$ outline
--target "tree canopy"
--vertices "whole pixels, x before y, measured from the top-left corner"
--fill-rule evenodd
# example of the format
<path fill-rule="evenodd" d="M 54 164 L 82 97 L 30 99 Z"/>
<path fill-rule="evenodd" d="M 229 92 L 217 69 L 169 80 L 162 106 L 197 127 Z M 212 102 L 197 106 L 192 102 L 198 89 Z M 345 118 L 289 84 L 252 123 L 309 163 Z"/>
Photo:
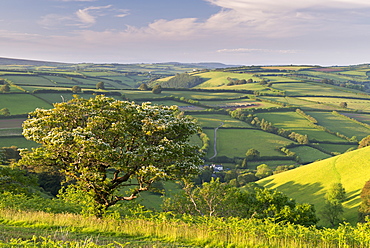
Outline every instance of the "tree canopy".
<path fill-rule="evenodd" d="M 96 215 L 100 215 L 109 207 L 123 200 L 131 200 L 136 198 L 139 192 L 149 190 L 153 183 L 162 179 L 176 179 L 194 175 L 198 172 L 198 168 L 202 161 L 198 152 L 199 147 L 189 144 L 188 140 L 190 136 L 199 132 L 200 128 L 190 117 L 184 116 L 178 111 L 177 106 L 158 106 L 145 103 L 138 105 L 133 102 L 121 101 L 100 95 L 90 99 L 85 99 L 77 97 L 67 102 L 54 104 L 54 109 L 37 109 L 29 114 L 29 118 L 23 124 L 23 133 L 26 138 L 39 143 L 40 147 L 34 149 L 30 152 L 22 152 L 22 158 L 19 163 L 25 166 L 55 166 L 73 183 L 71 187 L 86 193 L 93 200 Z M 122 193 L 123 186 L 127 189 L 129 193 Z"/>
<path fill-rule="evenodd" d="M 282 193 L 275 190 L 271 190 L 252 185 L 243 189 L 238 188 L 225 183 L 221 183 L 218 179 L 203 183 L 202 187 L 196 186 L 192 184 L 186 184 L 183 192 L 177 194 L 166 199 L 164 203 L 164 210 L 171 211 L 176 213 L 206 216 L 252 218 L 274 218 L 276 222 L 285 221 L 305 225 L 312 225 L 316 224 L 318 220 L 315 215 L 315 210 L 313 206 L 308 204 L 299 204 Z"/>
<path fill-rule="evenodd" d="M 104 82 L 101 81 L 96 84 L 96 89 L 105 89 L 105 85 Z"/>

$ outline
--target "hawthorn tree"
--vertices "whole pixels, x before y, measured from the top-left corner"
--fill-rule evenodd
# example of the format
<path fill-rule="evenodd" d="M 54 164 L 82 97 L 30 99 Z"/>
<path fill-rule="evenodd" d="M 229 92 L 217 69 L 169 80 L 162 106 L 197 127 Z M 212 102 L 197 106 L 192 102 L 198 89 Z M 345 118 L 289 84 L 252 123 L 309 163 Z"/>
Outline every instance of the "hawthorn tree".
<path fill-rule="evenodd" d="M 90 99 L 84 99 L 76 96 L 71 101 L 54 104 L 53 110 L 37 109 L 29 114 L 29 118 L 23 123 L 23 135 L 28 139 L 39 143 L 40 147 L 22 153 L 21 165 L 28 166 L 55 166 L 72 182 L 71 186 L 79 192 L 84 192 L 93 202 L 95 215 L 100 216 L 111 206 L 120 201 L 134 200 L 140 192 L 149 190 L 152 184 L 158 180 L 177 179 L 192 176 L 198 173 L 199 165 L 203 162 L 198 151 L 199 147 L 189 144 L 189 137 L 200 130 L 199 126 L 189 117 L 183 116 L 176 106 L 154 106 L 149 103 L 138 105 L 133 102 L 121 101 L 100 95 Z M 129 192 L 124 195 L 122 188 L 126 188 Z"/>

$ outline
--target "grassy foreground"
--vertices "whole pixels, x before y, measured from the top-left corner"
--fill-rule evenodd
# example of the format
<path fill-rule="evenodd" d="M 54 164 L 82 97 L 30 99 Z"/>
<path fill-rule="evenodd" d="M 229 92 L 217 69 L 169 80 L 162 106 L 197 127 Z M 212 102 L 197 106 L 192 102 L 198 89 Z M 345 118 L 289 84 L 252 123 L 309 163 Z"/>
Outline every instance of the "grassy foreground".
<path fill-rule="evenodd" d="M 89 218 L 74 214 L 56 214 L 41 212 L 31 212 L 8 210 L 1 209 L 0 214 L 0 247 L 295 247 L 370 247 L 370 223 L 359 224 L 355 227 L 343 225 L 336 229 L 318 229 L 314 227 L 305 227 L 288 223 L 277 224 L 270 220 L 246 219 L 242 220 L 234 218 L 227 219 L 184 216 L 176 218 L 169 213 L 164 213 L 149 217 L 144 216 L 127 218 L 122 220 Z"/>

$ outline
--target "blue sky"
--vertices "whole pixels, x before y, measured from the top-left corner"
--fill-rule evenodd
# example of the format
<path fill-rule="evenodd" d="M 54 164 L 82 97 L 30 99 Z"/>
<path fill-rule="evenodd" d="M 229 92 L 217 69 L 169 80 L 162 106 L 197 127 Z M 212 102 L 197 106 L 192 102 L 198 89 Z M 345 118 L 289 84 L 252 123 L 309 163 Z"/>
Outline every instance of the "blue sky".
<path fill-rule="evenodd" d="M 297 64 L 340 65 L 370 63 L 370 0 L 186 0 L 0 0 L 0 57 L 6 57 L 65 62 L 122 63 L 193 62 L 220 62 L 228 64 L 259 65 Z"/>

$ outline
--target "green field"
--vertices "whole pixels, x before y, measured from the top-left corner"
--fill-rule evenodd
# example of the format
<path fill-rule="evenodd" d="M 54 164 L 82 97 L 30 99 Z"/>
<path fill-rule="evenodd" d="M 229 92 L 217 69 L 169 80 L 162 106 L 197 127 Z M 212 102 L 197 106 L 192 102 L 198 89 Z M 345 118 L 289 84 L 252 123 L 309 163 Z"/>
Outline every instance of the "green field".
<path fill-rule="evenodd" d="M 257 149 L 260 153 L 261 156 L 285 156 L 282 153 L 276 150 L 279 147 L 292 143 L 292 141 L 273 134 L 272 134 L 258 130 L 253 130 L 245 129 L 247 130 L 233 129 L 219 129 L 217 132 L 217 144 L 218 156 L 237 157 L 244 157 L 248 149 L 253 148 Z"/>
<path fill-rule="evenodd" d="M 218 127 L 222 123 L 223 123 L 222 127 L 236 127 L 251 128 L 252 126 L 245 122 L 239 121 L 241 120 L 234 119 L 227 115 L 213 114 L 201 114 L 203 115 L 193 114 L 195 115 L 191 115 L 198 120 L 199 124 L 203 127 L 210 127 L 214 128 Z"/>
<path fill-rule="evenodd" d="M 351 148 L 353 149 L 357 149 L 358 145 L 354 145 L 338 144 L 325 144 L 323 143 L 318 145 L 327 151 L 329 151 L 337 153 L 343 153 L 347 151 L 347 150 Z"/>
<path fill-rule="evenodd" d="M 268 121 L 271 122 L 274 126 L 299 133 L 304 135 L 308 135 L 309 139 L 314 139 L 318 141 L 344 142 L 345 140 L 321 130 L 316 128 L 306 119 L 300 115 L 295 112 L 275 112 L 273 113 L 258 113 L 257 116 L 261 119 L 263 118 Z"/>
<path fill-rule="evenodd" d="M 48 79 L 48 80 L 56 82 L 59 85 L 63 85 L 70 86 L 70 87 L 77 84 L 77 83 L 63 76 L 43 76 L 43 77 Z"/>
<path fill-rule="evenodd" d="M 37 108 L 51 108 L 52 106 L 44 101 L 38 98 L 28 94 L 2 94 L 0 98 L 0 109 L 3 108 L 8 108 L 11 114 L 14 115 L 22 114 L 26 114 L 36 109 Z"/>
<path fill-rule="evenodd" d="M 269 188 L 275 188 L 285 193 L 299 202 L 305 202 L 314 204 L 318 213 L 322 209 L 325 201 L 324 196 L 333 183 L 341 183 L 347 192 L 344 204 L 345 211 L 344 216 L 346 220 L 353 224 L 357 221 L 357 210 L 360 203 L 360 192 L 364 185 L 369 179 L 370 171 L 370 155 L 369 157 L 370 147 L 366 147 L 361 149 L 350 152 L 320 161 L 289 171 L 272 176 L 261 180 L 258 183 Z"/>
<path fill-rule="evenodd" d="M 331 155 L 329 155 L 318 150 L 309 146 L 297 146 L 299 147 L 289 148 L 289 150 L 290 150 L 298 155 L 300 159 L 300 162 L 306 164 L 306 163 L 310 163 L 315 161 L 325 159 L 331 157 Z"/>
<path fill-rule="evenodd" d="M 344 108 L 340 108 L 340 103 L 345 102 L 347 103 L 347 108 L 349 109 L 370 112 L 370 99 L 368 100 L 352 99 L 342 98 L 322 97 L 300 97 L 300 99 L 311 101 L 313 101 L 319 103 L 329 104 L 336 107 L 338 109 L 343 109 Z"/>
<path fill-rule="evenodd" d="M 343 88 L 325 85 L 326 84 L 319 84 L 303 82 L 301 83 L 283 83 L 273 84 L 273 86 L 272 87 L 279 90 L 286 91 L 288 96 L 295 95 L 315 95 L 319 96 L 322 95 L 343 96 L 355 97 L 357 95 L 354 93 L 348 92 L 347 90 L 343 90 Z"/>
<path fill-rule="evenodd" d="M 200 101 L 200 103 L 209 106 L 213 108 L 215 107 L 219 107 L 227 109 L 230 108 L 265 108 L 276 107 L 280 107 L 280 105 L 274 104 L 269 102 L 257 101 L 256 101 L 252 99 L 238 99 L 234 100 L 225 100 L 219 101 L 221 100 L 209 101 Z"/>
<path fill-rule="evenodd" d="M 19 148 L 26 148 L 30 149 L 37 146 L 37 143 L 33 142 L 34 141 L 27 140 L 23 137 L 21 136 L 17 136 L 19 137 L 0 137 L 0 147 L 6 147 L 15 146 Z"/>
<path fill-rule="evenodd" d="M 330 130 L 336 132 L 343 134 L 348 137 L 356 136 L 360 140 L 370 134 L 370 128 L 367 128 L 363 126 L 345 118 L 335 115 L 330 112 L 308 112 L 306 113 L 310 115 L 313 117 L 317 120 L 319 125 L 330 127 Z"/>
<path fill-rule="evenodd" d="M 7 79 L 15 83 L 15 84 L 28 85 L 50 86 L 54 86 L 57 84 L 45 78 L 38 76 L 20 76 L 4 75 L 6 76 L 2 76 L 2 77 Z"/>
<path fill-rule="evenodd" d="M 64 101 L 68 101 L 72 99 L 73 99 L 73 95 L 77 95 L 83 98 L 88 99 L 94 97 L 92 94 L 87 94 L 81 93 L 75 94 L 71 92 L 72 93 L 44 93 L 34 94 L 38 97 L 52 104 L 52 103 L 63 102 L 63 100 L 64 98 Z"/>
<path fill-rule="evenodd" d="M 362 114 L 350 113 L 342 112 L 344 113 L 340 113 L 354 119 L 363 123 L 365 123 L 369 125 L 370 125 L 370 115 L 368 114 Z"/>
<path fill-rule="evenodd" d="M 192 75 L 198 76 L 202 78 L 206 81 L 199 85 L 194 88 L 209 88 L 218 87 L 226 85 L 229 81 L 226 79 L 229 77 L 233 79 L 247 79 L 245 80 L 251 79 L 254 81 L 261 81 L 261 79 L 257 77 L 254 77 L 253 74 L 245 73 L 241 74 L 237 73 L 225 72 L 207 72 L 203 73 L 197 73 Z"/>

